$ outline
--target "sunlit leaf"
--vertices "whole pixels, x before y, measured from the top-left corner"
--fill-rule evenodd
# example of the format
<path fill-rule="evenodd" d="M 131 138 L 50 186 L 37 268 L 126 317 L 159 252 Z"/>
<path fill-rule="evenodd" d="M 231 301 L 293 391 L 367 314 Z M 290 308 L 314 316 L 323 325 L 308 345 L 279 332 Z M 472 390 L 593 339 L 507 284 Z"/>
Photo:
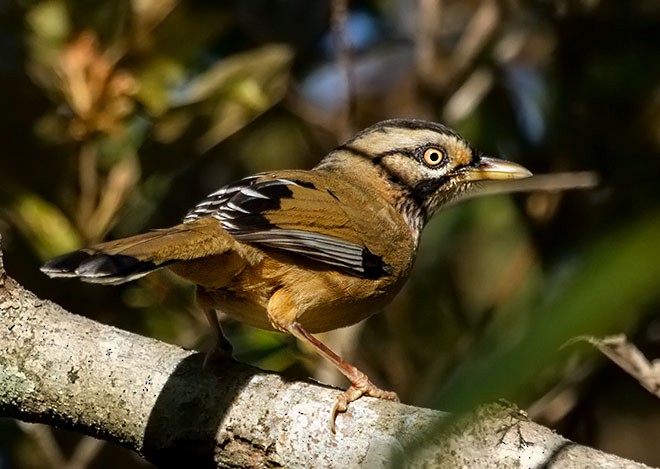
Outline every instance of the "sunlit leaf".
<path fill-rule="evenodd" d="M 201 102 L 221 94 L 230 96 L 238 100 L 262 107 L 267 96 L 276 91 L 281 91 L 282 81 L 287 77 L 282 75 L 288 73 L 288 67 L 293 56 L 292 50 L 288 47 L 281 45 L 269 45 L 257 49 L 220 59 L 203 73 L 192 79 L 181 88 L 172 93 L 170 99 L 173 107 L 189 105 L 196 102 Z M 243 82 L 251 82 L 246 86 Z"/>
<path fill-rule="evenodd" d="M 14 195 L 13 200 L 8 208 L 10 218 L 28 240 L 41 259 L 46 259 L 80 247 L 81 239 L 77 231 L 68 219 L 58 208 L 34 194 L 23 191 Z"/>
<path fill-rule="evenodd" d="M 66 40 L 71 31 L 71 22 L 68 16 L 65 2 L 58 0 L 49 0 L 35 3 L 27 12 L 26 17 L 26 21 L 31 31 L 28 41 L 31 47 L 33 56 L 39 63 L 49 63 L 58 53 L 62 45 Z"/>

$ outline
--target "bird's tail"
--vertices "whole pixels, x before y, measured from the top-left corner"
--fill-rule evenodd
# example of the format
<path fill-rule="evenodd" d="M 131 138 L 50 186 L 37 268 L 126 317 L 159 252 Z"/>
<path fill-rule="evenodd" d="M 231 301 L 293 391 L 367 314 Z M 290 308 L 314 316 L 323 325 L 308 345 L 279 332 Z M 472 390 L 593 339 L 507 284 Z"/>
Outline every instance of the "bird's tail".
<path fill-rule="evenodd" d="M 180 261 L 185 261 L 221 253 L 227 249 L 226 243 L 218 242 L 227 237 L 226 233 L 219 233 L 218 230 L 222 230 L 215 219 L 205 219 L 178 225 L 170 228 L 151 231 L 143 234 L 104 243 L 65 254 L 52 259 L 41 267 L 41 271 L 51 277 L 76 277 L 86 282 L 114 285 L 137 279 L 158 269 Z"/>

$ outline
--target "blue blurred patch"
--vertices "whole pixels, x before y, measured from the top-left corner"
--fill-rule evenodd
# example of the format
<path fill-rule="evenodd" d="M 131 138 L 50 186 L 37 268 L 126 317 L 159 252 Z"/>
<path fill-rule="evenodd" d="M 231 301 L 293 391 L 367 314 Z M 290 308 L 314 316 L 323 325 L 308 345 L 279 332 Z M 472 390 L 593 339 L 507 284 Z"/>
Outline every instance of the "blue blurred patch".
<path fill-rule="evenodd" d="M 547 99 L 546 85 L 538 71 L 524 65 L 512 63 L 504 66 L 504 79 L 506 88 L 510 95 L 518 124 L 526 138 L 532 143 L 537 144 L 541 142 L 546 133 L 546 126 L 544 109 Z"/>
<path fill-rule="evenodd" d="M 356 11 L 349 13 L 346 23 L 346 35 L 352 51 L 357 52 L 363 51 L 367 49 L 377 42 L 382 36 L 377 18 L 363 11 Z M 335 56 L 337 49 L 337 37 L 331 32 L 324 36 L 321 42 L 321 47 L 322 51 L 326 56 L 331 57 Z"/>
<path fill-rule="evenodd" d="M 377 95 L 385 93 L 392 88 L 407 74 L 411 71 L 414 65 L 413 49 L 411 45 L 396 45 L 383 47 L 354 57 L 352 74 L 355 90 L 358 95 Z M 348 93 L 345 74 L 336 62 L 330 62 L 319 66 L 303 79 L 299 86 L 299 91 L 302 96 L 314 104 L 328 111 L 338 110 L 348 98 Z"/>

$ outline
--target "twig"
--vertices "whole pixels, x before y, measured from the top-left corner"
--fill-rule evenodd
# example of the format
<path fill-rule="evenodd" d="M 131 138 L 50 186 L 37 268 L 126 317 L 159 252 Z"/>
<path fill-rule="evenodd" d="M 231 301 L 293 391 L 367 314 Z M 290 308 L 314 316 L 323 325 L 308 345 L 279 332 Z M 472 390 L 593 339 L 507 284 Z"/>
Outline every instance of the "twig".
<path fill-rule="evenodd" d="M 417 33 L 415 46 L 417 75 L 422 83 L 428 86 L 437 87 L 439 82 L 443 87 L 446 83 L 445 79 L 447 70 L 443 69 L 441 74 L 436 73 L 443 67 L 439 67 L 439 56 L 436 45 L 438 32 L 440 28 L 442 8 L 442 0 L 420 0 L 417 15 Z"/>
<path fill-rule="evenodd" d="M 352 58 L 351 45 L 347 30 L 348 6 L 348 0 L 333 0 L 332 5 L 332 13 L 331 22 L 333 34 L 336 42 L 337 60 L 340 68 L 343 74 L 346 88 L 346 101 L 342 107 L 342 111 L 339 118 L 338 133 L 340 140 L 344 140 L 350 137 L 354 132 L 352 121 L 352 117 L 354 114 L 356 102 L 356 96 L 355 83 L 352 64 Z"/>
<path fill-rule="evenodd" d="M 599 182 L 598 174 L 592 171 L 584 171 L 580 172 L 569 172 L 535 175 L 530 178 L 513 181 L 494 181 L 481 184 L 477 190 L 464 194 L 454 201 L 455 202 L 477 197 L 499 194 L 525 192 L 560 192 L 568 190 L 581 190 L 594 188 L 598 186 Z"/>
<path fill-rule="evenodd" d="M 91 140 L 82 141 L 78 156 L 78 175 L 80 192 L 78 201 L 77 222 L 79 228 L 86 240 L 91 240 L 90 233 L 91 231 L 90 222 L 96 203 L 98 187 L 97 160 L 97 154 L 98 150 L 96 141 Z"/>

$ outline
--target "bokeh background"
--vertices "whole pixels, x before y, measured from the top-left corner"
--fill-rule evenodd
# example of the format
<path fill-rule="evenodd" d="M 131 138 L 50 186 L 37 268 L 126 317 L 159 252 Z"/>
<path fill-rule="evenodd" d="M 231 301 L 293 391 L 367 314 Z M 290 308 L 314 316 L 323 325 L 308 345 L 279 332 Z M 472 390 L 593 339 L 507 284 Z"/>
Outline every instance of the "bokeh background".
<path fill-rule="evenodd" d="M 324 335 L 324 340 L 386 388 L 396 390 L 404 402 L 455 412 L 503 397 L 527 410 L 532 418 L 576 441 L 649 464 L 660 465 L 660 407 L 657 399 L 586 343 L 566 343 L 577 336 L 625 333 L 650 358 L 660 356 L 660 4 L 655 0 L 404 0 L 374 1 L 274 0 L 226 1 L 129 0 L 88 2 L 74 0 L 0 1 L 0 228 L 7 271 L 26 287 L 76 313 L 186 347 L 205 350 L 211 343 L 204 317 L 193 307 L 193 287 L 164 272 L 118 288 L 47 279 L 37 268 L 48 258 L 90 243 L 177 223 L 191 206 L 223 184 L 261 170 L 309 167 L 354 131 L 388 117 L 417 117 L 450 124 L 482 151 L 520 162 L 536 173 L 594 170 L 602 182 L 594 189 L 481 197 L 445 209 L 426 228 L 412 279 L 386 311 L 354 327 Z M 42 426 L 0 419 L 0 468 L 144 467 L 147 463 L 117 446 Z M 225 322 L 239 359 L 295 377 L 315 376 L 322 381 L 345 385 L 326 364 L 288 337 Z"/>

